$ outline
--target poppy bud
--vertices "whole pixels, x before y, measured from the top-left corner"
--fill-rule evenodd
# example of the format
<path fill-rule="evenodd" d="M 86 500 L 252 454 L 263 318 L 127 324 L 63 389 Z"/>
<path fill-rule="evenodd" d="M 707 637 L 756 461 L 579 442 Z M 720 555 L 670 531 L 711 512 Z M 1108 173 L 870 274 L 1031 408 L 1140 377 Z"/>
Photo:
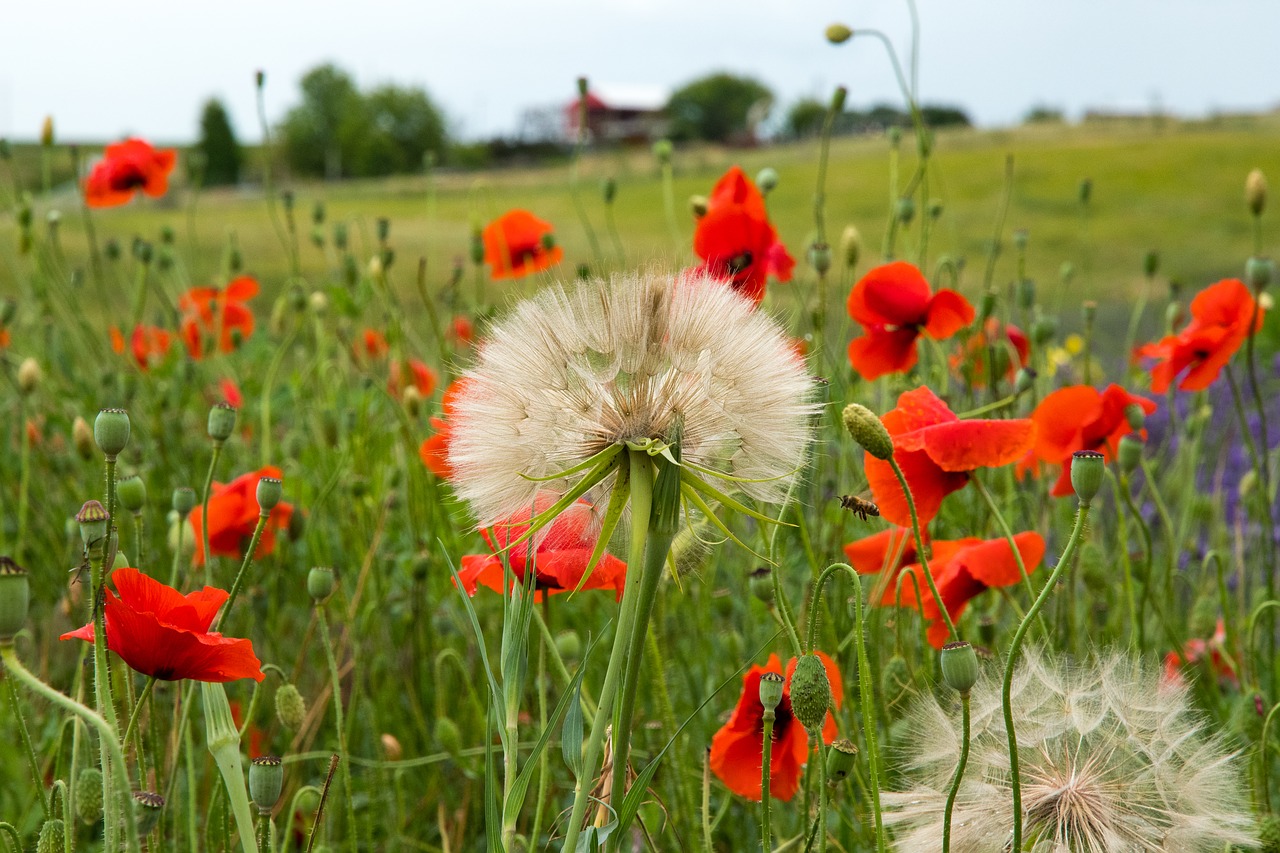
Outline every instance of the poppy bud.
<path fill-rule="evenodd" d="M 849 40 L 852 36 L 853 32 L 847 25 L 836 23 L 828 26 L 825 31 L 825 37 L 832 45 L 839 45 Z"/>
<path fill-rule="evenodd" d="M 843 410 L 842 417 L 845 428 L 856 442 L 875 458 L 886 461 L 892 457 L 894 450 L 892 440 L 883 423 L 871 410 L 860 404 L 850 404 Z"/>
<path fill-rule="evenodd" d="M 1267 287 L 1274 276 L 1274 262 L 1269 258 L 1251 257 L 1246 261 L 1245 270 L 1245 283 L 1251 287 L 1255 292 L 1260 291 Z"/>
<path fill-rule="evenodd" d="M 260 69 L 255 71 L 255 87 L 260 90 L 264 87 L 265 81 L 265 72 Z"/>
<path fill-rule="evenodd" d="M 86 461 L 92 458 L 94 450 L 93 432 L 88 423 L 83 417 L 77 416 L 73 422 L 72 433 L 73 444 L 78 454 Z"/>
<path fill-rule="evenodd" d="M 830 110 L 834 113 L 838 114 L 842 112 L 847 98 L 847 88 L 843 86 L 837 86 L 833 93 L 830 105 Z"/>
<path fill-rule="evenodd" d="M 442 716 L 435 720 L 433 735 L 438 746 L 444 751 L 456 756 L 461 747 L 461 734 L 457 724 L 448 717 Z"/>
<path fill-rule="evenodd" d="M 398 739 L 393 735 L 389 733 L 383 733 L 380 738 L 381 745 L 388 760 L 393 761 L 399 761 L 402 757 L 403 753 L 403 749 Z"/>
<path fill-rule="evenodd" d="M 336 582 L 334 570 L 328 567 L 314 567 L 309 570 L 307 581 L 307 589 L 315 604 L 322 604 L 333 592 Z"/>
<path fill-rule="evenodd" d="M 137 822 L 137 829 L 140 837 L 144 837 L 151 833 L 158 822 L 160 814 L 165 804 L 165 799 L 157 793 L 140 791 L 133 794 L 134 804 L 134 815 Z"/>
<path fill-rule="evenodd" d="M 197 502 L 197 497 L 195 491 L 189 487 L 178 487 L 173 491 L 171 503 L 173 509 L 183 520 L 189 515 Z"/>
<path fill-rule="evenodd" d="M 1052 340 L 1056 334 L 1057 330 L 1057 323 L 1055 318 L 1047 316 L 1037 317 L 1031 327 L 1032 339 L 1037 346 L 1044 346 Z"/>
<path fill-rule="evenodd" d="M 810 264 L 819 275 L 825 275 L 829 270 L 831 266 L 831 251 L 829 245 L 824 242 L 813 242 L 808 249 L 808 260 Z"/>
<path fill-rule="evenodd" d="M 901 142 L 902 134 L 901 128 L 897 126 L 891 126 L 886 133 L 887 139 L 891 147 L 895 149 L 898 148 Z"/>
<path fill-rule="evenodd" d="M 8 556 L 0 556 L 0 645 L 8 644 L 26 622 L 29 606 L 29 579 L 27 571 Z"/>
<path fill-rule="evenodd" d="M 771 605 L 775 599 L 775 591 L 772 580 L 772 569 L 767 566 L 762 566 L 751 572 L 748 577 L 748 585 L 753 596 L 764 603 Z"/>
<path fill-rule="evenodd" d="M 759 687 L 759 699 L 766 713 L 775 711 L 783 698 L 785 679 L 780 673 L 770 672 L 764 672 L 761 677 Z"/>
<path fill-rule="evenodd" d="M 827 672 L 820 658 L 813 653 L 799 657 L 791 678 L 791 699 L 794 716 L 809 732 L 815 733 L 821 730 L 827 713 L 832 703 L 832 692 Z"/>
<path fill-rule="evenodd" d="M 110 238 L 104 242 L 104 254 L 107 260 L 114 262 L 119 261 L 122 255 L 122 251 L 118 240 L 114 238 Z"/>
<path fill-rule="evenodd" d="M 276 756 L 260 756 L 251 760 L 248 776 L 249 793 L 260 814 L 267 815 L 273 810 L 281 795 L 284 772 L 281 758 Z"/>
<path fill-rule="evenodd" d="M 1019 281 L 1018 288 L 1018 305 L 1024 310 L 1029 310 L 1034 306 L 1036 299 L 1036 286 L 1034 280 L 1024 278 Z"/>
<path fill-rule="evenodd" d="M 843 781 L 852 771 L 856 760 L 857 748 L 849 739 L 839 738 L 830 745 L 826 758 L 826 771 L 828 783 L 833 786 Z"/>
<path fill-rule="evenodd" d="M 603 180 L 601 186 L 602 196 L 605 204 L 612 204 L 616 197 L 617 183 L 614 178 L 610 177 Z"/>
<path fill-rule="evenodd" d="M 1255 168 L 1248 173 L 1245 184 L 1245 199 L 1252 216 L 1260 216 L 1265 207 L 1267 196 L 1268 184 L 1264 173 L 1259 169 Z"/>
<path fill-rule="evenodd" d="M 904 226 L 910 224 L 915 214 L 915 203 L 912 197 L 908 196 L 898 199 L 896 206 L 895 213 L 897 218 Z"/>
<path fill-rule="evenodd" d="M 1152 277 L 1157 273 L 1159 266 L 1159 253 L 1151 249 L 1144 255 L 1143 268 L 1144 273 L 1148 278 Z"/>
<path fill-rule="evenodd" d="M 6 326 L 13 320 L 17 313 L 18 305 L 16 301 L 7 297 L 0 297 L 0 327 Z"/>
<path fill-rule="evenodd" d="M 978 313 L 979 321 L 983 322 L 994 315 L 997 303 L 997 295 L 994 289 L 990 289 L 983 293 L 980 301 Z"/>
<path fill-rule="evenodd" d="M 36 849 L 37 853 L 62 853 L 66 848 L 66 829 L 62 819 L 53 819 L 45 821 L 41 828 Z"/>
<path fill-rule="evenodd" d="M 905 658 L 900 654 L 894 654 L 885 664 L 881 674 L 882 684 L 882 690 L 887 697 L 897 697 L 904 693 L 910 685 L 910 672 Z"/>
<path fill-rule="evenodd" d="M 236 422 L 236 409 L 224 401 L 213 405 L 210 410 L 207 423 L 207 432 L 210 439 L 214 442 L 215 446 L 219 446 L 229 438 L 234 430 Z"/>
<path fill-rule="evenodd" d="M 102 774 L 99 768 L 93 767 L 86 767 L 80 771 L 76 781 L 75 792 L 75 809 L 78 817 L 84 824 L 92 826 L 102 819 L 103 813 L 102 788 L 103 784 Z"/>
<path fill-rule="evenodd" d="M 1087 205 L 1090 203 L 1092 195 L 1092 182 L 1090 178 L 1086 178 L 1080 181 L 1078 188 L 1078 198 L 1081 204 Z"/>
<path fill-rule="evenodd" d="M 1117 455 L 1118 466 L 1123 473 L 1128 474 L 1137 469 L 1141 463 L 1143 454 L 1144 442 L 1136 432 L 1122 436 L 1118 444 Z"/>
<path fill-rule="evenodd" d="M 94 543 L 104 539 L 107 534 L 109 515 L 101 503 L 95 500 L 91 500 L 83 504 L 75 519 L 79 526 L 83 544 L 88 547 Z"/>
<path fill-rule="evenodd" d="M 1128 425 L 1135 431 L 1139 431 L 1144 428 L 1146 415 L 1142 407 L 1136 403 L 1129 403 L 1125 408 L 1124 412 Z"/>
<path fill-rule="evenodd" d="M 140 513 L 146 501 L 146 486 L 137 474 L 118 480 L 116 487 L 116 494 L 121 506 L 126 510 L 135 514 Z"/>
<path fill-rule="evenodd" d="M 756 183 L 761 191 L 766 194 L 772 192 L 777 186 L 779 182 L 779 175 L 775 168 L 769 167 L 764 167 L 756 174 Z"/>
<path fill-rule="evenodd" d="M 317 316 L 323 316 L 327 313 L 328 303 L 328 297 L 323 291 L 315 291 L 311 293 L 308 302 L 308 306 L 311 312 Z"/>
<path fill-rule="evenodd" d="M 132 248 L 135 258 L 144 265 L 149 265 L 153 258 L 153 247 L 149 242 L 139 239 L 135 239 Z"/>
<path fill-rule="evenodd" d="M 666 165 L 670 163 L 673 155 L 673 143 L 668 139 L 663 138 L 654 142 L 652 148 L 652 153 L 661 165 Z"/>
<path fill-rule="evenodd" d="M 17 382 L 20 393 L 24 396 L 30 395 L 38 386 L 42 377 L 42 372 L 38 362 L 35 358 L 29 357 L 22 361 L 17 372 Z"/>
<path fill-rule="evenodd" d="M 576 81 L 577 89 L 578 93 L 581 98 L 586 98 L 589 91 L 589 82 L 587 76 L 579 76 Z"/>
<path fill-rule="evenodd" d="M 1087 507 L 1098 492 L 1102 484 L 1105 469 L 1104 458 L 1101 453 L 1089 450 L 1081 450 L 1073 453 L 1070 464 L 1070 479 L 1081 506 Z"/>
<path fill-rule="evenodd" d="M 48 147 L 53 145 L 54 141 L 54 123 L 51 115 L 47 115 L 43 121 L 41 129 L 40 141 L 42 146 Z"/>
<path fill-rule="evenodd" d="M 258 480 L 256 491 L 256 497 L 261 516 L 267 516 L 280 501 L 282 493 L 282 482 L 279 478 L 269 477 L 263 477 Z"/>
<path fill-rule="evenodd" d="M 709 203 L 707 197 L 700 195 L 694 195 L 689 198 L 689 207 L 695 218 L 701 219 L 707 214 Z"/>
<path fill-rule="evenodd" d="M 575 661 L 581 658 L 581 640 L 578 634 L 570 628 L 558 633 L 555 637 L 555 646 L 563 661 Z"/>
<path fill-rule="evenodd" d="M 101 410 L 95 420 L 94 429 L 94 438 L 99 448 L 108 460 L 113 460 L 124 448 L 127 444 L 130 436 L 130 422 L 127 412 L 122 409 L 111 408 Z"/>
<path fill-rule="evenodd" d="M 416 385 L 410 385 L 405 390 L 403 394 L 402 401 L 406 412 L 412 417 L 417 417 L 420 413 L 422 405 L 422 396 Z"/>
<path fill-rule="evenodd" d="M 860 235 L 856 226 L 848 225 L 842 232 L 840 245 L 842 258 L 849 269 L 856 267 L 859 258 L 861 247 Z"/>
<path fill-rule="evenodd" d="M 950 687 L 963 695 L 968 694 L 978 679 L 979 671 L 977 655 L 971 644 L 965 641 L 946 643 L 940 652 L 940 663 L 943 681 Z"/>
<path fill-rule="evenodd" d="M 274 699 L 277 719 L 284 728 L 295 731 L 301 727 L 306 717 L 306 706 L 305 701 L 296 687 L 290 683 L 286 683 L 277 688 Z"/>
<path fill-rule="evenodd" d="M 117 550 L 114 554 L 111 561 L 110 570 L 113 571 L 120 568 L 125 568 L 130 566 L 130 560 L 124 552 Z M 114 540 L 118 534 L 113 534 Z"/>
<path fill-rule="evenodd" d="M 1038 375 L 1036 371 L 1030 368 L 1021 367 L 1015 375 L 1014 390 L 1015 394 L 1021 395 L 1031 390 Z"/>

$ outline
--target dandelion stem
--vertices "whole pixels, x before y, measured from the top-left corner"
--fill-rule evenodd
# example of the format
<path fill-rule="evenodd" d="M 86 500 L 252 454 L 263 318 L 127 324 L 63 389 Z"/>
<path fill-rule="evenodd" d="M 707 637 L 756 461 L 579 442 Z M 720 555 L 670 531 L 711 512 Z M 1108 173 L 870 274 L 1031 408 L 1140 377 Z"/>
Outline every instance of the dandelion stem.
<path fill-rule="evenodd" d="M 970 747 L 970 693 L 966 691 L 961 694 L 962 711 L 961 750 L 944 809 L 942 848 L 942 853 L 950 853 L 951 828 L 954 805 L 962 782 Z"/>

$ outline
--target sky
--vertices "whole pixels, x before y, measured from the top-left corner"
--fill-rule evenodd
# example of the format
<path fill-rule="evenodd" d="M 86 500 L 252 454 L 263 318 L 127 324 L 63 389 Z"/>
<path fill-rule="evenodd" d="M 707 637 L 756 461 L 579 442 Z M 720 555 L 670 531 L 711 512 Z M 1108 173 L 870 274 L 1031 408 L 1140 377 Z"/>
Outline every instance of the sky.
<path fill-rule="evenodd" d="M 329 60 L 348 71 L 362 88 L 388 82 L 422 86 L 443 107 L 457 136 L 470 139 L 515 133 L 523 110 L 568 102 L 581 75 L 605 84 L 671 88 L 718 69 L 755 76 L 775 91 L 781 112 L 798 97 L 827 98 L 836 84 L 847 86 L 851 107 L 903 102 L 887 54 L 870 36 L 832 47 L 821 36 L 829 22 L 884 32 L 908 64 L 912 29 L 906 0 L 408 0 L 309 0 L 168 0 L 1 0 L 0 137 L 34 139 L 45 116 L 52 113 L 60 140 L 101 141 L 132 134 L 171 144 L 195 140 L 201 104 L 213 95 L 227 103 L 238 138 L 249 143 L 260 138 L 253 83 L 255 70 L 266 72 L 266 112 L 273 124 L 298 100 L 297 82 L 309 68 Z M 1072 118 L 1091 108 L 1142 112 L 1155 107 L 1184 116 L 1280 107 L 1280 2 L 1276 0 L 918 0 L 920 24 L 919 99 L 959 105 L 981 126 L 1013 125 L 1036 103 L 1062 108 Z"/>

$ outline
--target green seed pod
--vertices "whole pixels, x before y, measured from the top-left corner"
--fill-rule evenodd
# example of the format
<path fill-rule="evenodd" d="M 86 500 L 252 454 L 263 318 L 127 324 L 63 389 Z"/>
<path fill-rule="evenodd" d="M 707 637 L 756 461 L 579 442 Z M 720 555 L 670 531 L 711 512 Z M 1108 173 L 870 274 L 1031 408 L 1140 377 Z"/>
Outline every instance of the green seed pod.
<path fill-rule="evenodd" d="M 134 804 L 134 812 L 139 836 L 144 837 L 150 834 L 159 821 L 160 813 L 165 804 L 165 800 L 161 795 L 151 792 L 135 792 L 133 796 Z"/>
<path fill-rule="evenodd" d="M 825 37 L 831 44 L 836 45 L 841 44 L 847 41 L 853 36 L 853 32 L 848 26 L 839 23 L 835 23 L 828 26 L 825 31 Z"/>
<path fill-rule="evenodd" d="M 137 474 L 118 480 L 116 487 L 117 498 L 121 506 L 127 511 L 133 513 L 140 513 L 146 503 L 146 489 L 145 484 Z"/>
<path fill-rule="evenodd" d="M 209 412 L 207 424 L 207 432 L 210 439 L 219 446 L 229 438 L 234 430 L 236 422 L 236 409 L 224 401 L 213 405 Z"/>
<path fill-rule="evenodd" d="M 886 697 L 891 698 L 899 696 L 909 687 L 910 681 L 908 664 L 901 654 L 894 654 L 885 664 L 881 672 L 882 691 Z"/>
<path fill-rule="evenodd" d="M 262 477 L 258 482 L 256 489 L 256 497 L 261 515 L 268 515 L 280 501 L 282 494 L 282 482 L 279 478 L 269 477 Z"/>
<path fill-rule="evenodd" d="M 1251 257 L 1246 261 L 1245 270 L 1245 283 L 1256 292 L 1265 289 L 1274 278 L 1275 264 L 1270 258 Z"/>
<path fill-rule="evenodd" d="M 843 781 L 852 771 L 856 760 L 857 748 L 849 739 L 841 738 L 834 741 L 829 748 L 826 757 L 826 768 L 828 784 L 835 785 Z"/>
<path fill-rule="evenodd" d="M 109 459 L 114 459 L 124 448 L 128 443 L 130 435 L 130 421 L 127 413 L 124 409 L 111 408 L 101 410 L 95 420 L 94 429 L 94 438 L 101 452 Z"/>
<path fill-rule="evenodd" d="M 1146 414 L 1142 407 L 1136 403 L 1130 403 L 1125 408 L 1125 413 L 1126 419 L 1131 429 L 1138 431 L 1144 429 Z"/>
<path fill-rule="evenodd" d="M 780 673 L 766 672 L 761 675 L 759 686 L 759 699 L 765 711 L 775 711 L 783 698 L 785 679 Z"/>
<path fill-rule="evenodd" d="M 83 544 L 88 547 L 104 539 L 107 534 L 109 518 L 108 513 L 101 503 L 95 500 L 91 500 L 83 504 L 81 509 L 75 517 L 79 527 Z"/>
<path fill-rule="evenodd" d="M 30 601 L 29 578 L 27 571 L 8 556 L 0 556 L 0 645 L 10 642 L 26 622 Z"/>
<path fill-rule="evenodd" d="M 766 604 L 772 604 L 775 599 L 775 590 L 772 577 L 772 570 L 767 566 L 762 566 L 751 572 L 748 577 L 748 586 L 753 596 Z"/>
<path fill-rule="evenodd" d="M 820 275 L 825 275 L 830 269 L 832 262 L 832 253 L 828 244 L 824 242 L 815 242 L 810 245 L 807 255 L 810 266 Z"/>
<path fill-rule="evenodd" d="M 1036 371 L 1030 368 L 1022 367 L 1015 373 L 1014 389 L 1015 393 L 1020 395 L 1025 393 L 1032 388 L 1038 375 Z"/>
<path fill-rule="evenodd" d="M 66 848 L 66 832 L 63 820 L 59 819 L 52 819 L 45 822 L 41 828 L 36 849 L 38 853 L 62 853 Z"/>
<path fill-rule="evenodd" d="M 284 771 L 281 758 L 274 756 L 261 756 L 251 760 L 248 778 L 248 783 L 250 795 L 260 814 L 269 814 L 274 808 L 280 797 L 283 783 Z"/>
<path fill-rule="evenodd" d="M 915 214 L 915 203 L 913 197 L 907 196 L 899 199 L 896 205 L 895 214 L 900 223 L 908 226 L 913 219 Z"/>
<path fill-rule="evenodd" d="M 189 487 L 179 487 L 174 490 L 172 497 L 172 509 L 177 512 L 181 518 L 185 518 L 190 514 L 197 502 L 197 496 L 194 490 Z"/>
<path fill-rule="evenodd" d="M 947 685 L 963 695 L 969 693 L 979 677 L 979 667 L 976 653 L 971 644 L 965 641 L 946 643 L 940 652 L 940 662 L 943 680 Z"/>
<path fill-rule="evenodd" d="M 886 461 L 892 457 L 894 451 L 892 439 L 881 420 L 867 407 L 855 403 L 849 405 L 843 410 L 842 417 L 845 428 L 853 439 L 875 458 Z"/>
<path fill-rule="evenodd" d="M 277 688 L 274 699 L 277 718 L 283 727 L 292 731 L 299 729 L 305 720 L 306 714 L 306 702 L 296 687 L 290 683 L 286 683 Z"/>
<path fill-rule="evenodd" d="M 75 794 L 75 809 L 78 817 L 86 825 L 93 825 L 102 819 L 103 815 L 102 787 L 103 783 L 102 772 L 96 767 L 86 767 L 81 770 L 76 781 Z"/>
<path fill-rule="evenodd" d="M 442 750 L 456 756 L 461 747 L 461 734 L 459 728 L 450 718 L 442 716 L 436 719 L 433 734 L 438 747 Z"/>
<path fill-rule="evenodd" d="M 334 570 L 329 567 L 314 567 L 309 570 L 307 581 L 307 589 L 315 604 L 322 604 L 333 592 L 336 582 Z"/>
<path fill-rule="evenodd" d="M 791 699 L 794 716 L 809 732 L 817 732 L 821 730 L 827 713 L 832 703 L 832 692 L 826 669 L 819 657 L 813 653 L 799 657 L 791 679 Z"/>
<path fill-rule="evenodd" d="M 1121 471 L 1126 474 L 1130 474 L 1140 466 L 1143 457 L 1144 443 L 1140 435 L 1133 433 L 1123 435 L 1119 442 L 1117 452 L 1117 462 Z"/>
<path fill-rule="evenodd" d="M 779 175 L 776 169 L 769 167 L 764 167 L 756 174 L 756 183 L 761 191 L 765 194 L 772 192 L 778 186 L 779 180 Z"/>
<path fill-rule="evenodd" d="M 1088 506 L 1101 488 L 1105 471 L 1104 456 L 1099 452 L 1087 450 L 1073 452 L 1070 464 L 1070 479 L 1081 506 Z"/>

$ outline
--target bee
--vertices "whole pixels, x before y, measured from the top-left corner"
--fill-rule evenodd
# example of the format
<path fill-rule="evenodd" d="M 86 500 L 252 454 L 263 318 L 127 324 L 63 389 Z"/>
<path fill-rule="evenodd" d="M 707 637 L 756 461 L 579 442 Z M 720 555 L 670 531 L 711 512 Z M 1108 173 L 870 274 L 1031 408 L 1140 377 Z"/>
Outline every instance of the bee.
<path fill-rule="evenodd" d="M 879 507 L 873 501 L 852 495 L 845 495 L 838 497 L 842 508 L 850 511 L 865 521 L 870 517 L 880 517 Z"/>

